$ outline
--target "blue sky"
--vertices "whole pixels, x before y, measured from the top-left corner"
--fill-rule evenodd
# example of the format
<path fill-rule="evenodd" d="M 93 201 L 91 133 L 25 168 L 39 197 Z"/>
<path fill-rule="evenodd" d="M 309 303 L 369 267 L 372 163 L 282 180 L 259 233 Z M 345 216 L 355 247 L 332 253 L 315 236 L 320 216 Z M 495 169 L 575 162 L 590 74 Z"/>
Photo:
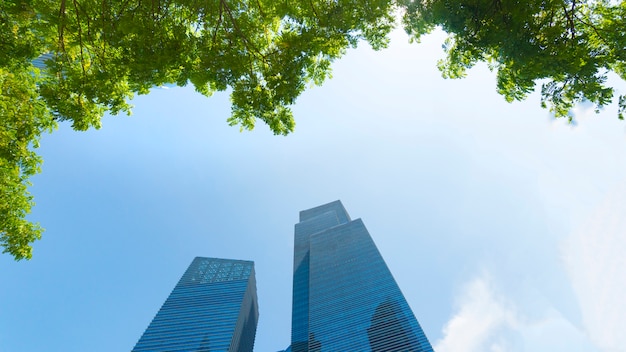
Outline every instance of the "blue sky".
<path fill-rule="evenodd" d="M 626 326 L 626 263 L 623 255 L 626 251 L 626 123 L 617 120 L 614 105 L 597 115 L 582 107 L 576 111 L 577 126 L 554 120 L 539 105 L 539 94 L 532 94 L 526 102 L 507 104 L 495 91 L 495 76 L 480 64 L 463 80 L 443 80 L 436 68 L 444 35 L 437 33 L 424 39 L 421 44 L 408 44 L 403 32 L 394 32 L 390 48 L 374 53 L 365 44 L 334 64 L 333 79 L 304 93 L 294 107 L 297 130 L 287 137 L 273 136 L 261 122 L 252 133 L 225 124 L 230 111 L 227 93 L 204 98 L 189 88 L 159 89 L 135 99 L 133 116 L 105 116 L 102 130 L 78 133 L 65 124 L 42 140 L 43 173 L 33 178 L 36 206 L 30 218 L 46 227 L 43 239 L 35 243 L 32 261 L 14 262 L 7 254 L 0 257 L 0 351 L 127 351 L 132 348 L 194 256 L 255 260 L 260 312 L 256 351 L 277 351 L 289 345 L 293 232 L 299 211 L 341 198 L 352 218 L 362 218 L 436 351 L 620 351 L 626 340 L 620 328 Z M 625 83 L 613 80 L 620 93 L 626 92 Z"/>

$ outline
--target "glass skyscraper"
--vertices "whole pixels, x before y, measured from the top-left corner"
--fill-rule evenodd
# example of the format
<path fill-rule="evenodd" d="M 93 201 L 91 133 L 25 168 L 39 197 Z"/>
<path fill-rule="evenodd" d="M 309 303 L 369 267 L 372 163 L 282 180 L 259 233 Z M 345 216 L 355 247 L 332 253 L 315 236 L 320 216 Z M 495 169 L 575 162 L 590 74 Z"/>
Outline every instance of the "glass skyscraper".
<path fill-rule="evenodd" d="M 300 212 L 300 221 L 295 227 L 291 351 L 296 352 L 344 351 L 401 352 L 433 352 L 432 348 L 363 223 L 360 219 L 352 220 L 339 200 L 331 203 Z"/>
<path fill-rule="evenodd" d="M 132 352 L 148 351 L 155 352 L 159 351 L 252 352 L 258 319 L 258 309 L 254 268 L 254 262 L 248 261 L 196 257 L 184 274 L 135 346 Z"/>

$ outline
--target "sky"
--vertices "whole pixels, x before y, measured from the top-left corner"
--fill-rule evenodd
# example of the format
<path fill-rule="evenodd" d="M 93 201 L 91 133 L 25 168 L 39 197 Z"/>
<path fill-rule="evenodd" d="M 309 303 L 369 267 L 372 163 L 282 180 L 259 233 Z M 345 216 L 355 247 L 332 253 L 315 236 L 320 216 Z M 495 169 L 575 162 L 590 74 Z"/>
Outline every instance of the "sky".
<path fill-rule="evenodd" d="M 227 92 L 206 99 L 189 88 L 154 89 L 150 94 L 133 99 L 133 116 L 105 116 L 102 129 L 75 133 L 67 123 L 43 138 L 39 152 L 44 158 L 43 172 L 32 179 L 36 205 L 29 217 L 47 229 L 34 246 L 33 260 L 16 262 L 7 255 L 0 255 L 0 352 L 59 351 L 130 351 L 195 256 L 253 260 L 255 264 L 260 316 L 254 351 L 278 351 L 288 346 L 290 337 L 293 231 L 299 211 L 340 199 L 353 219 L 361 217 L 434 348 L 437 352 L 508 351 L 625 351 L 626 290 L 626 123 L 618 120 L 615 104 L 596 114 L 585 106 L 575 109 L 576 125 L 551 118 L 548 111 L 540 108 L 537 92 L 523 102 L 507 103 L 496 92 L 494 74 L 480 64 L 461 80 L 444 80 L 436 68 L 444 35 L 437 32 L 412 45 L 402 31 L 395 31 L 388 49 L 376 52 L 364 44 L 333 64 L 333 79 L 304 93 L 293 108 L 297 126 L 290 136 L 275 136 L 261 122 L 251 133 L 226 124 L 231 109 Z M 612 82 L 623 95 L 626 85 L 612 76 Z"/>

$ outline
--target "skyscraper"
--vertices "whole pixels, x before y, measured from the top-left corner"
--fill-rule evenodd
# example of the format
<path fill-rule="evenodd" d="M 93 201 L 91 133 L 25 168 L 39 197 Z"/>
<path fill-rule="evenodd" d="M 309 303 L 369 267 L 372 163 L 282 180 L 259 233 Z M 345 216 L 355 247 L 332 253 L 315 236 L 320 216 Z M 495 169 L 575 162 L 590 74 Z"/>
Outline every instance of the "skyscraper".
<path fill-rule="evenodd" d="M 136 352 L 145 351 L 189 351 L 252 352 L 258 319 L 258 311 L 254 265 L 251 261 L 232 260 L 196 257 L 173 290 L 132 351 Z"/>
<path fill-rule="evenodd" d="M 293 293 L 291 348 L 293 352 L 344 351 L 400 352 L 433 352 L 432 348 L 363 223 L 360 219 L 352 220 L 339 200 L 331 203 L 300 212 L 300 222 L 295 225 Z"/>

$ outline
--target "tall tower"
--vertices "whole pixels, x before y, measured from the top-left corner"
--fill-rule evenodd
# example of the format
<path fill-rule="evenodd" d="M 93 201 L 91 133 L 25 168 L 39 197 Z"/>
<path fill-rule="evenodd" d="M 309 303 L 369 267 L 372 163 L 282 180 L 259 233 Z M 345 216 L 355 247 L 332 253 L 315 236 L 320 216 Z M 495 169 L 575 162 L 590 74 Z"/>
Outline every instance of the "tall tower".
<path fill-rule="evenodd" d="M 399 352 L 433 352 L 432 348 L 363 223 L 360 219 L 352 220 L 339 200 L 331 203 L 300 212 L 300 222 L 295 225 L 293 293 L 291 348 L 293 352 L 344 351 Z"/>
<path fill-rule="evenodd" d="M 251 261 L 232 260 L 196 257 L 173 290 L 132 351 L 136 352 L 145 351 L 155 352 L 160 351 L 207 351 L 252 352 L 258 319 L 258 311 L 254 265 Z"/>

